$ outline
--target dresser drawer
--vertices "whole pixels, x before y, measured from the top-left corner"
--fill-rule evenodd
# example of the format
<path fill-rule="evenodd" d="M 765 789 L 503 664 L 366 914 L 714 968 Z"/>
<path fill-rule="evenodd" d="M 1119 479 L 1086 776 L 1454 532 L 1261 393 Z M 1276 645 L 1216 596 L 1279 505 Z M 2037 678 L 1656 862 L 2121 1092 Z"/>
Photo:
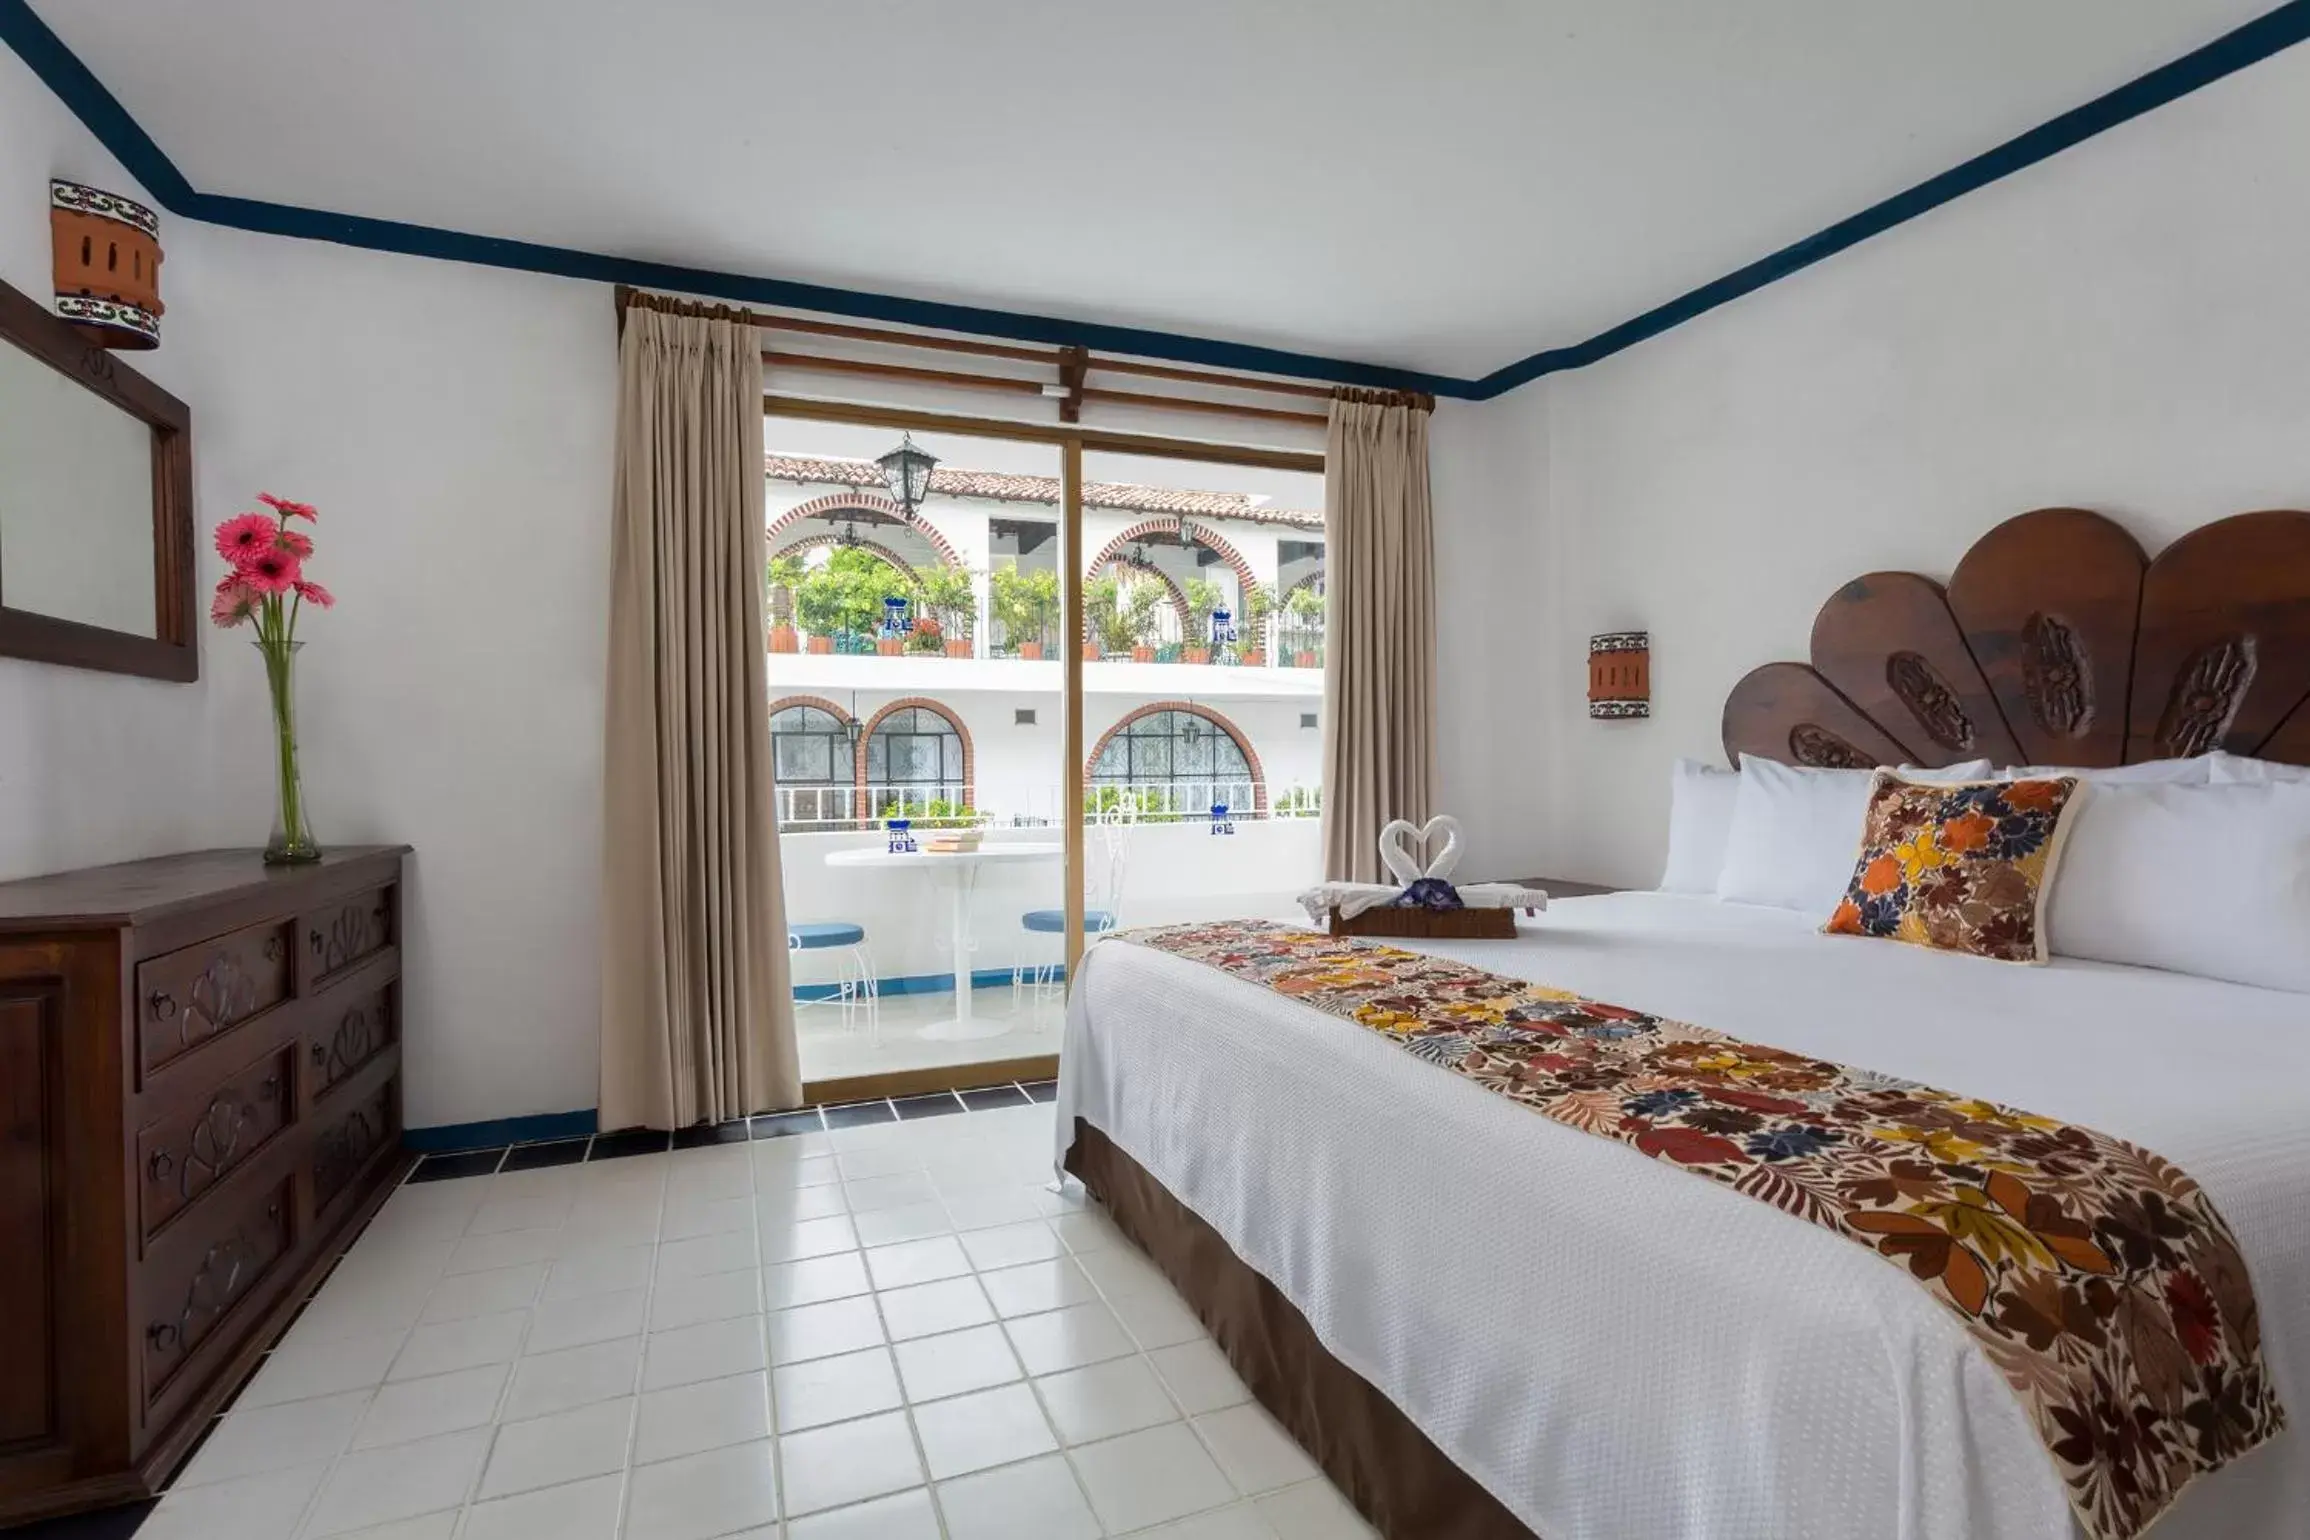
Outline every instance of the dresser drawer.
<path fill-rule="evenodd" d="M 236 1314 L 252 1320 L 258 1312 L 240 1308 L 270 1291 L 267 1284 L 291 1253 L 295 1238 L 291 1179 L 286 1179 L 199 1217 L 147 1262 L 144 1275 L 145 1318 L 135 1326 L 142 1345 L 145 1403 L 150 1406 L 166 1395 L 174 1378 Z"/>
<path fill-rule="evenodd" d="M 140 1214 L 144 1236 L 149 1237 L 263 1147 L 294 1119 L 293 1069 L 295 1045 L 288 1045 L 237 1072 L 205 1097 L 194 1099 L 139 1132 L 137 1146 Z"/>
<path fill-rule="evenodd" d="M 331 1002 L 305 1033 L 309 1085 L 314 1100 L 326 1097 L 398 1040 L 398 1024 L 394 1007 L 395 991 L 388 987 L 338 1003 Z"/>
<path fill-rule="evenodd" d="M 382 1154 L 398 1145 L 399 1080 L 397 1074 L 387 1078 L 372 1091 L 347 1105 L 342 1111 L 330 1110 L 317 1116 L 317 1130 L 312 1145 L 311 1168 L 314 1213 L 322 1214 L 357 1184 L 358 1177 Z"/>
<path fill-rule="evenodd" d="M 322 981 L 393 945 L 394 889 L 387 885 L 302 914 L 298 924 L 307 980 Z"/>
<path fill-rule="evenodd" d="M 281 1001 L 290 994 L 293 924 L 285 921 L 246 928 L 139 963 L 136 972 L 139 1063 L 148 1074 Z"/>

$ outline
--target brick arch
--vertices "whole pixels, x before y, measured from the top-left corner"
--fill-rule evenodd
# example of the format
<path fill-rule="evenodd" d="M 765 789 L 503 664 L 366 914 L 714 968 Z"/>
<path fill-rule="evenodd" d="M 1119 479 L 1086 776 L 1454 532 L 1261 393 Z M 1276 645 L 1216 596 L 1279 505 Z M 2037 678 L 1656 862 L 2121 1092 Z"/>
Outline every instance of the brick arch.
<path fill-rule="evenodd" d="M 845 543 L 842 535 L 831 533 L 808 535 L 770 552 L 772 557 L 789 555 L 826 546 L 840 547 Z M 850 543 L 856 548 L 869 551 L 885 560 L 901 573 L 911 578 L 917 569 L 892 548 L 870 539 L 861 537 Z"/>
<path fill-rule="evenodd" d="M 1105 749 L 1113 739 L 1133 722 L 1166 711 L 1180 712 L 1202 718 L 1230 737 L 1242 752 L 1252 775 L 1255 814 L 1264 813 L 1268 806 L 1268 794 L 1263 765 L 1249 735 L 1229 718 L 1208 706 L 1185 700 L 1163 700 L 1145 704 L 1127 713 L 1101 735 L 1087 757 L 1083 769 L 1086 788 Z"/>
<path fill-rule="evenodd" d="M 1096 575 L 1109 563 L 1120 559 L 1124 547 L 1153 535 L 1169 535 L 1193 539 L 1218 553 L 1237 578 L 1239 599 L 1257 580 L 1250 563 L 1234 545 L 1202 521 L 1176 518 L 1159 518 L 1142 521 L 1127 528 L 1111 539 L 1092 560 L 1086 569 L 1085 578 Z"/>
<path fill-rule="evenodd" d="M 1322 584 L 1327 574 L 1325 565 L 1319 565 L 1315 570 L 1292 584 L 1278 595 L 1278 611 L 1280 612 L 1283 603 L 1291 594 L 1309 586 Z"/>
<path fill-rule="evenodd" d="M 825 495 L 798 505 L 772 521 L 765 533 L 771 549 L 775 550 L 781 533 L 810 518 L 853 510 L 875 513 L 898 521 L 919 533 L 930 543 L 944 565 L 959 568 L 964 564 L 958 551 L 944 534 L 918 514 L 910 512 L 892 499 L 860 490 Z"/>
<path fill-rule="evenodd" d="M 1183 642 L 1187 629 L 1188 606 L 1182 587 L 1167 574 L 1150 564 L 1135 561 L 1125 555 L 1107 558 L 1105 565 L 1124 567 L 1162 586 L 1180 624 Z M 1084 641 L 1095 640 L 1091 619 L 1086 608 Z M 1094 574 L 1101 569 L 1094 567 Z"/>
<path fill-rule="evenodd" d="M 955 729 L 962 744 L 962 787 L 964 803 L 975 805 L 975 749 L 972 734 L 959 712 L 948 703 L 927 697 L 905 697 L 888 703 L 875 711 L 862 726 L 854 759 L 854 775 L 861 806 L 870 822 L 874 816 L 874 810 L 867 799 L 869 757 L 866 748 L 876 729 L 892 714 L 910 708 L 922 708 L 936 713 Z"/>

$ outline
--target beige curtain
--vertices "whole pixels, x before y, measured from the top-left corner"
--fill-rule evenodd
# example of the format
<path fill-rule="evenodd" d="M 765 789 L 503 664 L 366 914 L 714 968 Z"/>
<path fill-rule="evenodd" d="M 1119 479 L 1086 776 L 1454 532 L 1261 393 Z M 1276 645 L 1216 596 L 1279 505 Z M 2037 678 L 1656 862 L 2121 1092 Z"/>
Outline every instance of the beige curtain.
<path fill-rule="evenodd" d="M 634 307 L 626 311 L 620 358 L 606 742 L 600 1126 L 676 1127 L 799 1104 L 800 1091 L 773 799 L 765 669 L 762 377 L 758 336 L 738 321 Z"/>
<path fill-rule="evenodd" d="M 1377 832 L 1393 817 L 1422 822 L 1430 815 L 1434 772 L 1435 616 L 1428 466 L 1428 411 L 1424 405 L 1344 391 L 1331 407 L 1326 454 L 1326 672 L 1323 741 L 1325 780 L 1322 821 L 1327 879 L 1370 882 L 1387 880 L 1377 858 Z"/>

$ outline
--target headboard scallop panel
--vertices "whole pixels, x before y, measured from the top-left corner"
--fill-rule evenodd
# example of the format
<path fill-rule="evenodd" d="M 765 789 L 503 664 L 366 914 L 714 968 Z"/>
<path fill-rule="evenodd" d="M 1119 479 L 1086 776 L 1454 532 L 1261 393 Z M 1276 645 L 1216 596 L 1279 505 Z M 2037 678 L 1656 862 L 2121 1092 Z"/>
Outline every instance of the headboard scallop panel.
<path fill-rule="evenodd" d="M 1726 701 L 1722 725 L 1725 750 L 1818 767 L 1908 761 L 1939 766 L 1962 759 L 2097 766 L 2222 750 L 2310 764 L 2310 512 L 2277 511 L 2236 515 L 2191 532 L 2151 563 L 2131 535 L 2101 514 L 2051 507 L 2020 515 L 1987 532 L 1960 560 L 1947 588 L 1916 573 L 1870 573 L 1838 590 L 1815 618 L 1811 664 L 1769 663 L 1741 679 Z"/>

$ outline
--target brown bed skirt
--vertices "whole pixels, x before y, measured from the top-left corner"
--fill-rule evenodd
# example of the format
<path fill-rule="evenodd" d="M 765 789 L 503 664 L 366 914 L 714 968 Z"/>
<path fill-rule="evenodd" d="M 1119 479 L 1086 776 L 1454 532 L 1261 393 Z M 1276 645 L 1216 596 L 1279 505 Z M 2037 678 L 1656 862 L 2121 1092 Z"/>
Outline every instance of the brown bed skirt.
<path fill-rule="evenodd" d="M 1094 1126 L 1078 1117 L 1064 1165 L 1107 1205 L 1117 1226 L 1151 1258 L 1193 1307 L 1253 1394 L 1285 1426 L 1387 1540 L 1532 1540 L 1532 1533 L 1474 1480 L 1459 1469 L 1385 1396 L 1329 1353 L 1299 1311 L 1276 1287 L 1237 1256 L 1221 1236 Z"/>

